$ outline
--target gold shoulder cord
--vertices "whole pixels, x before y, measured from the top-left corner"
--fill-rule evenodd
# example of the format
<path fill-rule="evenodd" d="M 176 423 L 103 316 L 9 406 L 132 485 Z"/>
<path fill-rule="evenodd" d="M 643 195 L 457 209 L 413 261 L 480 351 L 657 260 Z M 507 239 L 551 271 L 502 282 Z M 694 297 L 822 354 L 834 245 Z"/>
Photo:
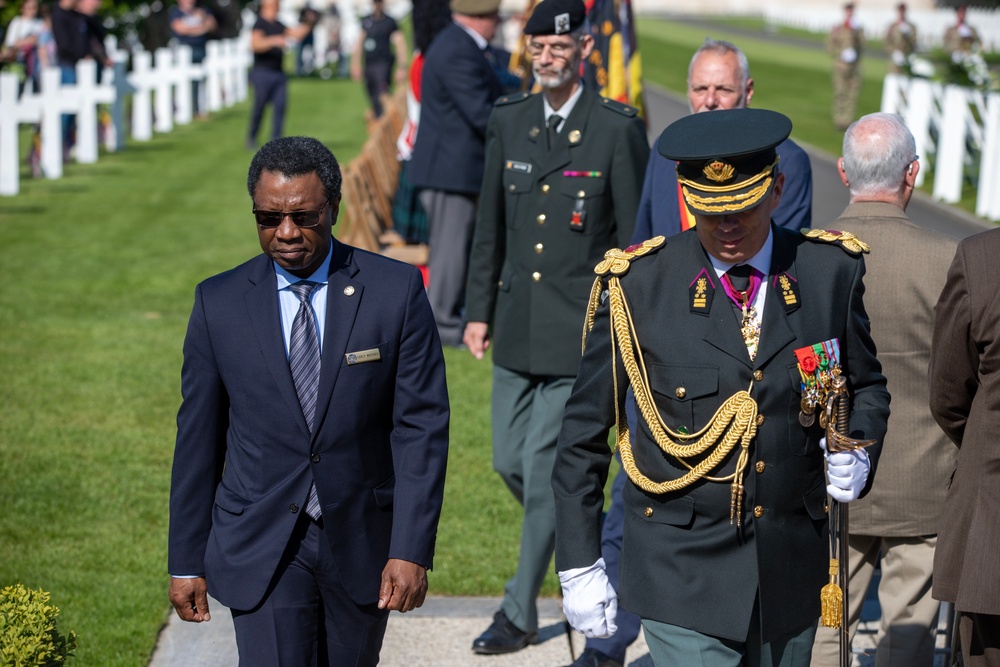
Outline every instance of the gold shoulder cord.
<path fill-rule="evenodd" d="M 696 433 L 689 434 L 676 432 L 667 427 L 655 406 L 640 346 L 635 336 L 634 321 L 618 276 L 627 273 L 629 260 L 662 245 L 662 236 L 647 241 L 638 250 L 631 253 L 615 249 L 608 252 L 595 270 L 598 275 L 593 288 L 585 322 L 584 346 L 587 334 L 593 325 L 595 311 L 601 300 L 602 276 L 610 273 L 607 284 L 611 323 L 612 370 L 615 395 L 618 396 L 617 352 L 621 353 L 624 368 L 634 392 L 637 406 L 660 449 L 688 468 L 689 472 L 678 479 L 656 482 L 645 476 L 637 467 L 632 451 L 627 422 L 615 400 L 617 434 L 616 445 L 621 455 L 624 469 L 632 482 L 645 491 L 660 494 L 683 489 L 702 479 L 714 482 L 732 481 L 731 524 L 742 514 L 743 474 L 749 459 L 749 447 L 756 433 L 757 404 L 747 391 L 738 392 L 725 401 L 706 426 Z M 724 477 L 712 477 L 707 474 L 721 463 L 738 443 L 741 448 L 735 472 Z M 685 460 L 702 454 L 715 446 L 711 453 L 695 466 Z"/>

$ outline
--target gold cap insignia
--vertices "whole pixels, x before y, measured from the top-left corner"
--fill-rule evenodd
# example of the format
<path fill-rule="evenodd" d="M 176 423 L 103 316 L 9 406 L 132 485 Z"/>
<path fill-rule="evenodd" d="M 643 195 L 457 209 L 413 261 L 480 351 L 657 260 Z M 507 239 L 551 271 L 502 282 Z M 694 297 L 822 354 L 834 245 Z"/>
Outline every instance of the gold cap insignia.
<path fill-rule="evenodd" d="M 732 179 L 735 174 L 735 168 L 731 165 L 720 160 L 715 160 L 703 167 L 703 173 L 708 179 L 718 183 L 722 183 Z"/>

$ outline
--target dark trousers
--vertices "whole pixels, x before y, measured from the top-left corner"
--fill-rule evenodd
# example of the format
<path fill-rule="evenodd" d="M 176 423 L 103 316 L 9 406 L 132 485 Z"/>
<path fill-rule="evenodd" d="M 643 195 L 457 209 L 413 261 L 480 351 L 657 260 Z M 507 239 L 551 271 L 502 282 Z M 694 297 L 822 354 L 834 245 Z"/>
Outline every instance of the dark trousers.
<path fill-rule="evenodd" d="M 462 343 L 464 331 L 464 302 L 469 256 L 475 223 L 477 200 L 474 195 L 426 189 L 421 191 L 419 198 L 427 214 L 430 251 L 428 265 L 430 275 L 427 294 L 443 345 L 456 346 Z"/>
<path fill-rule="evenodd" d="M 381 96 L 389 91 L 393 62 L 366 62 L 364 72 L 366 87 L 375 119 L 381 117 L 384 112 Z"/>
<path fill-rule="evenodd" d="M 623 539 L 624 516 L 625 512 L 622 497 L 623 488 L 628 479 L 624 471 L 620 470 L 614 480 L 611 493 L 611 503 L 603 523 L 601 537 L 602 543 L 601 548 L 602 556 L 605 560 L 606 573 L 613 588 L 619 590 L 620 559 Z M 636 615 L 623 608 L 619 600 L 616 622 L 618 629 L 610 638 L 601 639 L 587 638 L 585 648 L 597 650 L 624 665 L 626 650 L 638 637 L 641 627 L 641 619 Z"/>
<path fill-rule="evenodd" d="M 283 126 L 287 99 L 287 79 L 284 73 L 280 71 L 256 68 L 250 70 L 250 82 L 254 89 L 254 101 L 248 134 L 248 138 L 255 142 L 265 107 L 269 102 L 272 106 L 272 139 L 282 137 Z"/>
<path fill-rule="evenodd" d="M 255 609 L 247 611 L 232 610 L 241 667 L 319 666 L 324 667 L 373 667 L 377 664 L 389 611 L 377 609 L 377 604 L 356 605 L 344 589 L 323 528 L 303 513 L 280 565 L 262 603 Z"/>

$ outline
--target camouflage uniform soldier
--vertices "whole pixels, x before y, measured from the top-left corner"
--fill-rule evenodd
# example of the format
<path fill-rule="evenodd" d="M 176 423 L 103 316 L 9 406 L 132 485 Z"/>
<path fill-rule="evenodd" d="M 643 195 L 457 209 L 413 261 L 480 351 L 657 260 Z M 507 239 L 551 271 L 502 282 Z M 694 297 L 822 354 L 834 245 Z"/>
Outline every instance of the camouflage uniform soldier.
<path fill-rule="evenodd" d="M 827 50 L 834 59 L 832 75 L 833 85 L 833 98 L 832 113 L 834 123 L 838 129 L 845 130 L 854 119 L 855 110 L 861 87 L 860 57 L 864 43 L 863 31 L 853 18 L 854 4 L 850 3 L 844 6 L 845 18 L 843 22 L 834 27 L 827 39 Z"/>

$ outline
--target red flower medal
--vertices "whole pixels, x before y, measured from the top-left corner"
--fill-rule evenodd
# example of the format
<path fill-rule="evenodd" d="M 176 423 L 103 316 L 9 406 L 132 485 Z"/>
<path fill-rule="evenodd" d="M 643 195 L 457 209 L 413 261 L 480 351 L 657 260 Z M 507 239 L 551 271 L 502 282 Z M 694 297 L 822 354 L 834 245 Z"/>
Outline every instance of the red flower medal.
<path fill-rule="evenodd" d="M 800 424 L 804 427 L 810 427 L 815 421 L 815 412 L 818 405 L 826 405 L 827 394 L 832 386 L 833 378 L 841 374 L 839 354 L 839 343 L 836 338 L 795 350 L 800 376 L 801 397 L 799 419 Z M 826 428 L 826 415 L 825 410 L 820 415 L 820 427 Z"/>

